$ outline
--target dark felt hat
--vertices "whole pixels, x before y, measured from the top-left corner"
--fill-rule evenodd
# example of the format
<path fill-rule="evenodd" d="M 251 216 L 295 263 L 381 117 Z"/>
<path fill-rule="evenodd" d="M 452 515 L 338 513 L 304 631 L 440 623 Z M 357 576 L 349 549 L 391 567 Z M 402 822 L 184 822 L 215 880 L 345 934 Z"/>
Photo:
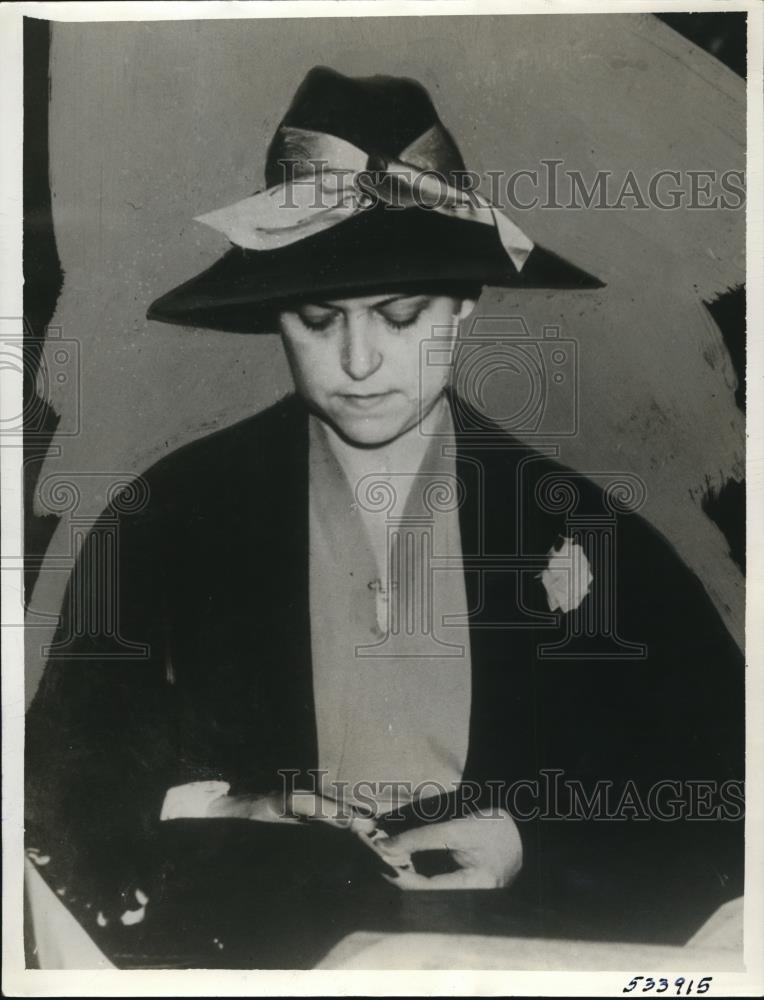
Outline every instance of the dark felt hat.
<path fill-rule="evenodd" d="M 602 282 L 528 239 L 516 225 L 464 186 L 465 166 L 455 142 L 441 122 L 426 90 L 415 81 L 391 77 L 349 78 L 324 67 L 308 72 L 268 149 L 265 168 L 267 190 L 198 219 L 228 235 L 233 247 L 208 269 L 154 301 L 147 314 L 150 319 L 181 325 L 250 333 L 273 331 L 274 307 L 307 296 L 369 293 L 380 290 L 430 287 L 436 290 L 464 286 L 535 287 L 581 289 L 602 287 Z"/>

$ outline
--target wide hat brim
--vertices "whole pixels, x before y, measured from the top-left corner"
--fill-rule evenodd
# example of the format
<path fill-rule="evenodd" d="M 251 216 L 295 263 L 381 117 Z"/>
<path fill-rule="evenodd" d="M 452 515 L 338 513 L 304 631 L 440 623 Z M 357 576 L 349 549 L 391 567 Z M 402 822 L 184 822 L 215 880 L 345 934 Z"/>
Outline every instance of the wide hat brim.
<path fill-rule="evenodd" d="M 208 269 L 157 299 L 148 309 L 148 319 L 172 324 L 241 333 L 276 332 L 276 311 L 290 302 L 308 297 L 321 299 L 379 292 L 426 288 L 448 294 L 448 289 L 464 284 L 522 288 L 587 289 L 603 287 L 603 282 L 536 244 L 519 272 L 511 261 L 492 226 L 456 219 L 422 208 L 392 209 L 382 204 L 307 239 L 270 251 L 247 250 L 234 246 Z"/>

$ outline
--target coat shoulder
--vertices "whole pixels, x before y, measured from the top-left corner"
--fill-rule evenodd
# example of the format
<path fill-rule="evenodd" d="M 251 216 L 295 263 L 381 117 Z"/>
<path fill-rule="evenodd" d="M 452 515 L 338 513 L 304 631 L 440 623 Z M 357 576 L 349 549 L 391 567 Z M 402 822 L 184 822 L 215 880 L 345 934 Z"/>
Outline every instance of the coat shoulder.
<path fill-rule="evenodd" d="M 224 501 L 237 491 L 256 490 L 261 495 L 263 484 L 272 479 L 275 469 L 293 456 L 300 443 L 302 430 L 307 426 L 304 408 L 295 395 L 290 395 L 254 415 L 182 446 L 149 467 L 141 476 L 149 498 L 144 513 L 153 519 L 163 514 L 172 516 L 181 511 Z"/>
<path fill-rule="evenodd" d="M 234 424 L 204 436 L 179 448 L 150 467 L 144 475 L 151 482 L 165 484 L 185 475 L 199 476 L 209 469 L 222 472 L 227 467 L 232 470 L 248 461 L 256 462 L 262 452 L 272 449 L 278 442 L 282 448 L 286 446 L 297 427 L 304 410 L 294 395 L 289 395 L 263 410 Z"/>
<path fill-rule="evenodd" d="M 460 452 L 471 463 L 478 463 L 485 483 L 487 518 L 503 522 L 514 508 L 525 552 L 546 553 L 566 536 L 580 542 L 589 560 L 594 560 L 594 549 L 605 544 L 611 547 L 622 597 L 645 609 L 661 606 L 692 608 L 693 617 L 723 629 L 719 615 L 701 581 L 683 559 L 672 542 L 644 514 L 647 487 L 638 475 L 628 470 L 577 470 L 559 461 L 557 446 L 541 442 L 535 447 L 521 441 L 494 422 L 476 414 L 456 397 L 454 413 Z"/>

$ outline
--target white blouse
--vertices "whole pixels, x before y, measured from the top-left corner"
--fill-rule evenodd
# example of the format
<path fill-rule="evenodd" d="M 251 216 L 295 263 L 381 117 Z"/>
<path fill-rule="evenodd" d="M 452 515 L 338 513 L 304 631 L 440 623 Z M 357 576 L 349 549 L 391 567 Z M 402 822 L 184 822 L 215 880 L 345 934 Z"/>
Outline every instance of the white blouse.
<path fill-rule="evenodd" d="M 310 606 L 313 670 L 320 770 L 325 771 L 323 793 L 385 813 L 411 800 L 451 792 L 462 778 L 467 753 L 471 692 L 470 648 L 457 499 L 454 438 L 450 411 L 444 400 L 428 438 L 417 428 L 405 453 L 399 447 L 392 459 L 380 453 L 376 470 L 373 452 L 363 452 L 363 467 L 353 460 L 352 450 L 317 418 L 310 418 Z"/>

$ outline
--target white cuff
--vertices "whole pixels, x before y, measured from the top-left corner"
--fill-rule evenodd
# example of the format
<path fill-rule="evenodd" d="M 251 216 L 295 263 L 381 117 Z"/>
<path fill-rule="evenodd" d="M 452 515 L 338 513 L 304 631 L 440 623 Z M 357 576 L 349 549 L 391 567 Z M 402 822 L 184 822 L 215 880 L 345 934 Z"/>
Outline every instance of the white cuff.
<path fill-rule="evenodd" d="M 165 796 L 160 815 L 160 821 L 179 819 L 186 819 L 205 818 L 209 807 L 212 802 L 228 793 L 230 789 L 230 783 L 223 781 L 211 780 L 192 782 L 170 788 Z"/>

